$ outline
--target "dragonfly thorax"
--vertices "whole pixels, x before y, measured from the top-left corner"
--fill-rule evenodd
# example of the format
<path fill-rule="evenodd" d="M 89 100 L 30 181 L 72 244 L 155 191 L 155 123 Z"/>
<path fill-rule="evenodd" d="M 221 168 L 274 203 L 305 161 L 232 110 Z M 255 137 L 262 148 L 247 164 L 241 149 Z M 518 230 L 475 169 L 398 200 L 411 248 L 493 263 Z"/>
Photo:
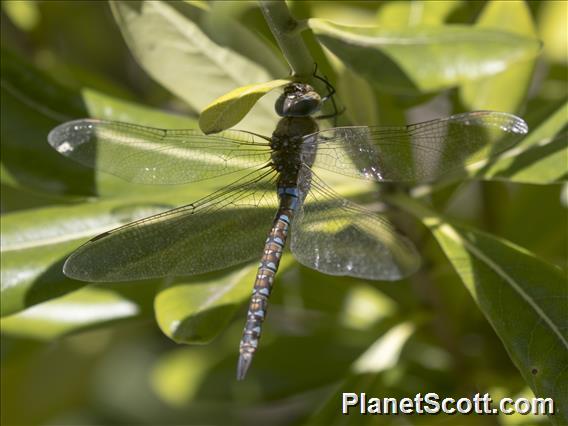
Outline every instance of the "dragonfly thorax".
<path fill-rule="evenodd" d="M 277 100 L 275 104 L 275 109 L 278 115 L 284 117 L 303 117 L 308 116 L 318 111 L 321 105 L 321 97 L 310 85 L 296 82 L 288 85 L 284 88 L 284 91 Z"/>
<path fill-rule="evenodd" d="M 271 140 L 272 155 L 271 156 L 273 168 L 280 173 L 280 181 L 290 185 L 296 182 L 299 170 L 302 164 L 306 164 L 310 167 L 313 162 L 314 151 L 315 147 L 311 144 L 306 144 L 304 136 L 318 132 L 318 126 L 315 120 L 310 117 L 284 117 L 279 122 L 276 129 L 272 135 Z"/>

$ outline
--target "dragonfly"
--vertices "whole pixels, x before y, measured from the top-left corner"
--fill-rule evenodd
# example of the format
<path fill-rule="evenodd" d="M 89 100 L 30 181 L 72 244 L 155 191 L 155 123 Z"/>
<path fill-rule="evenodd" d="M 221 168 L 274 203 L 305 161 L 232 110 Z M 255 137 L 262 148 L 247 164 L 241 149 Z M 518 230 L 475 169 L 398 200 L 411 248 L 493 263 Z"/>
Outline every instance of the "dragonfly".
<path fill-rule="evenodd" d="M 52 130 L 48 137 L 49 144 L 61 154 L 84 165 L 142 184 L 184 184 L 236 173 L 234 182 L 190 204 L 144 218 L 98 235 L 80 247 L 67 258 L 63 271 L 68 277 L 89 282 L 124 281 L 205 273 L 260 258 L 239 350 L 237 380 L 244 378 L 257 351 L 270 296 L 285 244 L 288 239 L 292 254 L 301 264 L 327 274 L 349 276 L 372 280 L 399 280 L 415 272 L 420 264 L 420 256 L 410 240 L 396 230 L 385 216 L 344 198 L 322 176 L 328 171 L 373 182 L 403 182 L 415 184 L 433 181 L 505 150 L 515 144 L 529 129 L 520 117 L 501 112 L 477 111 L 399 127 L 350 126 L 320 130 L 314 115 L 331 95 L 322 96 L 306 83 L 290 82 L 276 101 L 275 110 L 281 118 L 270 137 L 242 130 L 228 130 L 207 136 L 196 130 L 166 130 L 119 122 L 83 119 L 63 123 Z"/>

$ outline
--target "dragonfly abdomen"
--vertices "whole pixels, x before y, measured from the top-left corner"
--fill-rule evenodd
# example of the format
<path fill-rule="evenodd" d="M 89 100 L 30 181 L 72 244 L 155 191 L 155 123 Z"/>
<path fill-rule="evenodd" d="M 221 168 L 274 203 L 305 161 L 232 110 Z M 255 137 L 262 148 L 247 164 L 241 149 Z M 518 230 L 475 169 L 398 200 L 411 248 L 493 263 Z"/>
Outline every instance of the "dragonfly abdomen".
<path fill-rule="evenodd" d="M 296 187 L 278 187 L 280 205 L 267 238 L 263 254 L 259 266 L 254 284 L 252 297 L 250 302 L 242 338 L 240 343 L 237 376 L 238 381 L 244 379 L 253 357 L 257 349 L 261 334 L 263 321 L 266 317 L 269 296 L 272 290 L 275 275 L 277 271 L 289 231 L 290 224 L 298 204 L 299 192 Z"/>

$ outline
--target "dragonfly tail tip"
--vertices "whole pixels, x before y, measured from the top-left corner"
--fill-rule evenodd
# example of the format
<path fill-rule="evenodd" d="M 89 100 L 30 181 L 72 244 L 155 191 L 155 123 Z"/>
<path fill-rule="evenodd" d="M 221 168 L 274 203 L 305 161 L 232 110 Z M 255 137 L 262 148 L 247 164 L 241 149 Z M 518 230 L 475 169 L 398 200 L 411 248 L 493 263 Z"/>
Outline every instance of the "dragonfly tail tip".
<path fill-rule="evenodd" d="M 239 381 L 244 379 L 249 368 L 252 362 L 252 358 L 251 354 L 240 354 L 239 357 L 237 369 L 237 380 L 240 380 Z"/>

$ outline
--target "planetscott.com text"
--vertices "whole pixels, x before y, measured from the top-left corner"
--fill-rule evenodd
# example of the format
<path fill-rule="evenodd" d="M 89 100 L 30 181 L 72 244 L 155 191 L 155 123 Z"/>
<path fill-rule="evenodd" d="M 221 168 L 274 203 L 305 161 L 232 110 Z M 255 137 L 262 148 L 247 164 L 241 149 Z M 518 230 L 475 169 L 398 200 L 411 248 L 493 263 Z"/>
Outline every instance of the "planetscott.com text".
<path fill-rule="evenodd" d="M 492 415 L 502 414 L 509 415 L 516 413 L 521 414 L 554 414 L 554 401 L 550 398 L 504 398 L 494 401 L 487 392 L 483 395 L 478 393 L 470 397 L 455 398 L 447 397 L 443 398 L 432 392 L 423 394 L 419 393 L 412 397 L 401 398 L 377 397 L 370 397 L 363 393 L 351 393 L 343 392 L 342 397 L 342 414 L 375 414 L 380 415 L 413 414 L 469 414 Z"/>

